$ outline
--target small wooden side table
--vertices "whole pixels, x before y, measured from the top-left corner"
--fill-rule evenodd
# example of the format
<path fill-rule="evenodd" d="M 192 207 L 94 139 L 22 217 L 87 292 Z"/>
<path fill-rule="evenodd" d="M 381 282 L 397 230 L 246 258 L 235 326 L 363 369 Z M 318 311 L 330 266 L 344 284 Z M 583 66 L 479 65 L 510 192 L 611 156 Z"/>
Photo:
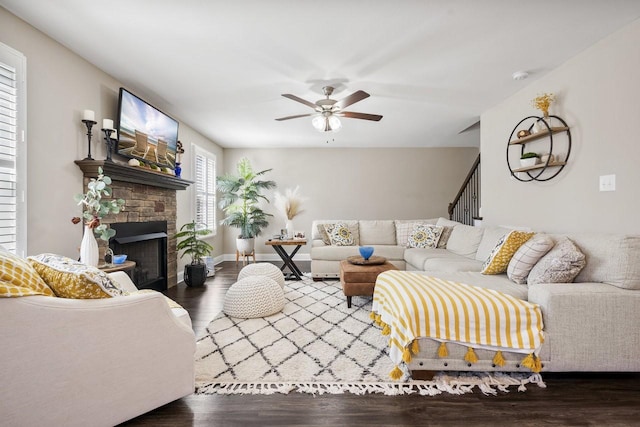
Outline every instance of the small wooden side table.
<path fill-rule="evenodd" d="M 136 265 L 135 261 L 126 260 L 126 261 L 120 264 L 111 264 L 103 263 L 98 265 L 98 268 L 106 273 L 109 273 L 119 271 L 123 271 L 127 272 L 134 269 Z"/>
<path fill-rule="evenodd" d="M 303 273 L 295 263 L 293 258 L 298 251 L 302 246 L 307 244 L 307 239 L 297 239 L 279 240 L 273 239 L 265 242 L 266 246 L 271 246 L 280 257 L 284 263 L 280 270 L 284 272 L 285 268 L 289 269 L 291 273 L 284 276 L 290 280 L 302 280 Z M 284 246 L 296 246 L 294 250 L 289 254 L 284 248 Z"/>

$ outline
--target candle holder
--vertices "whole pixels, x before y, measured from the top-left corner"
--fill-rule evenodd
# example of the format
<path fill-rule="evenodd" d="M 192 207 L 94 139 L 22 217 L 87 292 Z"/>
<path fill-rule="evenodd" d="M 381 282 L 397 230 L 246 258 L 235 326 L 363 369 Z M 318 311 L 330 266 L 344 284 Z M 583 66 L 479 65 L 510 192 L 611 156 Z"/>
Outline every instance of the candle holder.
<path fill-rule="evenodd" d="M 92 127 L 98 122 L 91 120 L 84 120 L 83 118 L 82 122 L 86 125 L 87 130 L 88 146 L 88 154 L 86 158 L 83 160 L 93 160 L 92 156 L 91 155 L 91 145 L 92 131 Z"/>
<path fill-rule="evenodd" d="M 115 142 L 116 141 L 111 138 L 111 135 L 114 131 L 114 129 L 110 129 L 104 128 L 101 130 L 104 132 L 105 136 L 105 141 L 107 148 L 107 156 L 105 160 L 105 161 L 112 162 L 112 149 Z"/>

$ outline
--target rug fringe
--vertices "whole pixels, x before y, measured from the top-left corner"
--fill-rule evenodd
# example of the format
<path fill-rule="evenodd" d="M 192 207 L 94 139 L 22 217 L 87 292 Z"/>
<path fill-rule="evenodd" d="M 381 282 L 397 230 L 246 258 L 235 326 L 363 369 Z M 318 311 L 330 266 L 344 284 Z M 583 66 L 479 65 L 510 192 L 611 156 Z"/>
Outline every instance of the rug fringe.
<path fill-rule="evenodd" d="M 424 396 L 435 396 L 445 392 L 454 395 L 470 394 L 476 386 L 484 395 L 497 395 L 498 391 L 507 393 L 509 387 L 517 386 L 517 391 L 526 391 L 526 384 L 535 384 L 542 388 L 547 388 L 540 374 L 532 374 L 528 376 L 515 377 L 507 373 L 494 373 L 494 375 L 481 375 L 470 373 L 456 372 L 451 375 L 443 373 L 431 381 L 413 381 L 406 383 L 345 383 L 323 382 L 287 383 L 277 383 L 265 382 L 257 383 L 235 382 L 216 382 L 196 384 L 196 394 L 210 395 L 214 394 L 229 395 L 241 394 L 252 395 L 288 394 L 293 391 L 314 395 L 351 393 L 355 395 L 374 394 L 381 394 L 391 396 L 417 394 Z"/>

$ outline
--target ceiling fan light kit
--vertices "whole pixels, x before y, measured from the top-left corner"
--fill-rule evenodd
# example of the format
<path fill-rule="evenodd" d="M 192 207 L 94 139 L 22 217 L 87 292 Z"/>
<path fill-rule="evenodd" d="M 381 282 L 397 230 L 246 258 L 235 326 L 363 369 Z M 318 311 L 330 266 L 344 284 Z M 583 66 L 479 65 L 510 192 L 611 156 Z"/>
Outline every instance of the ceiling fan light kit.
<path fill-rule="evenodd" d="M 282 96 L 308 106 L 314 109 L 315 113 L 296 115 L 275 119 L 279 121 L 287 120 L 296 118 L 312 116 L 312 124 L 314 128 L 321 132 L 335 132 L 342 128 L 342 124 L 339 117 L 353 118 L 374 121 L 379 121 L 384 116 L 371 114 L 343 111 L 342 109 L 349 106 L 370 96 L 369 94 L 363 91 L 357 91 L 343 99 L 339 101 L 328 98 L 332 95 L 334 88 L 330 86 L 324 86 L 323 91 L 326 98 L 319 100 L 314 103 L 310 102 L 291 94 L 282 94 Z"/>

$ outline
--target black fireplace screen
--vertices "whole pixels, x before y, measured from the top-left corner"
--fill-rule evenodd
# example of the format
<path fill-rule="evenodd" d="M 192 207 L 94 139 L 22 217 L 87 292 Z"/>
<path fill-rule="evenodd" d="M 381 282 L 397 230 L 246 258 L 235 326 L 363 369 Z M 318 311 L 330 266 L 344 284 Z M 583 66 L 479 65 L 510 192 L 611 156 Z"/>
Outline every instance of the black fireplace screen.
<path fill-rule="evenodd" d="M 135 261 L 136 265 L 131 275 L 134 282 L 139 289 L 151 289 L 162 291 L 167 289 L 167 221 L 152 221 L 150 222 L 139 222 L 115 223 L 110 225 L 117 233 L 109 242 L 109 246 L 115 254 L 126 254 L 128 260 Z"/>

